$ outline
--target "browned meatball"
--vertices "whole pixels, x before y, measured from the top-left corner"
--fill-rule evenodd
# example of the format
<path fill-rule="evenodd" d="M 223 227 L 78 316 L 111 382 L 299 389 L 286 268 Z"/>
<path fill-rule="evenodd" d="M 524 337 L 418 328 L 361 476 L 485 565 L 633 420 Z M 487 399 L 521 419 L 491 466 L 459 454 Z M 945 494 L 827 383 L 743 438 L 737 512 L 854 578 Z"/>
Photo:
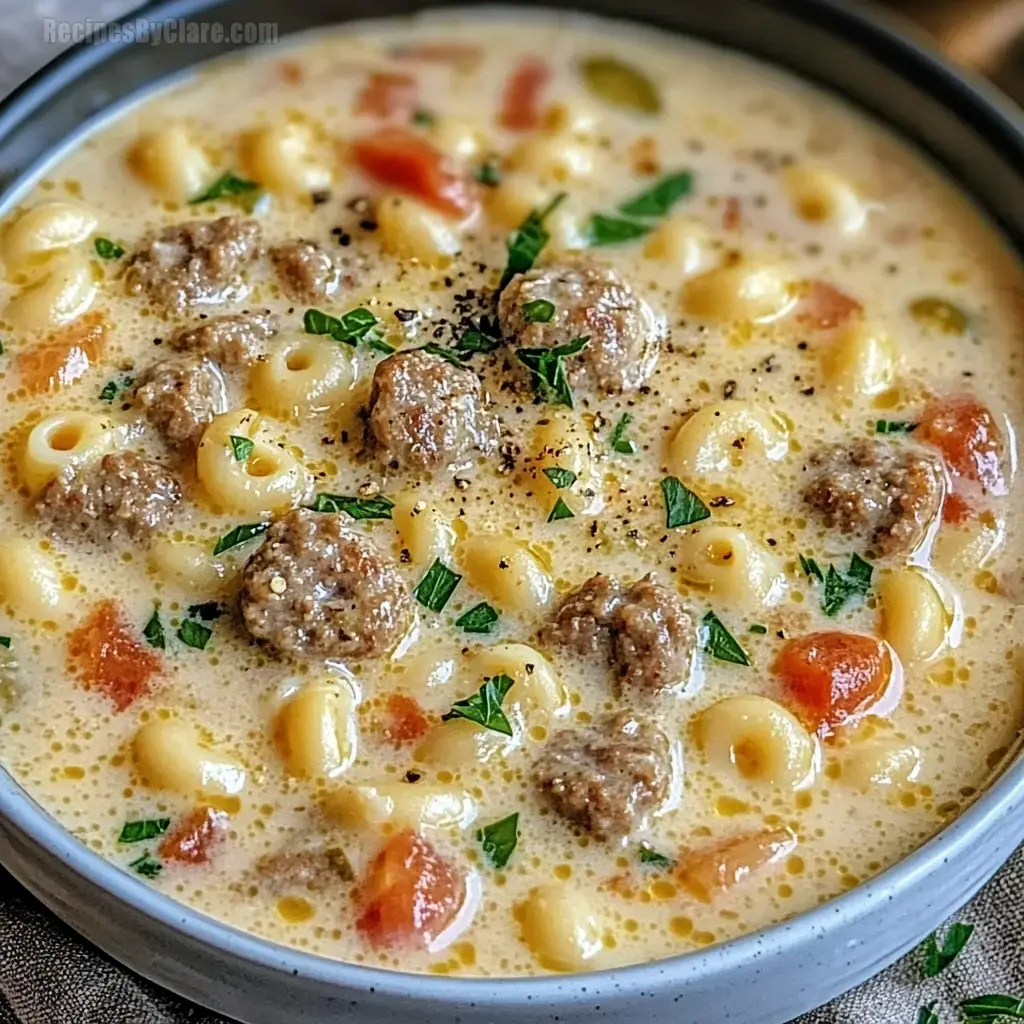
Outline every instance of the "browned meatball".
<path fill-rule="evenodd" d="M 164 360 L 150 367 L 139 379 L 135 395 L 135 402 L 144 409 L 148 419 L 173 449 L 187 450 L 197 446 L 207 425 L 217 416 L 228 409 L 226 386 L 222 374 L 214 362 L 205 358 L 198 361 L 182 359 Z"/>
<path fill-rule="evenodd" d="M 480 382 L 472 370 L 453 365 L 441 357 L 416 349 L 391 355 L 378 364 L 374 374 L 368 410 L 369 430 L 380 449 L 407 469 L 434 470 L 463 461 L 472 450 L 487 451 L 493 447 L 495 436 L 494 424 Z"/>
<path fill-rule="evenodd" d="M 600 721 L 590 729 L 565 729 L 552 736 L 534 767 L 533 780 L 542 796 L 555 812 L 598 839 L 621 837 L 643 826 L 649 813 L 663 803 L 669 791 L 672 773 L 669 741 L 663 732 L 651 723 L 625 710 Z"/>
<path fill-rule="evenodd" d="M 130 451 L 105 455 L 99 460 L 57 477 L 45 487 L 35 502 L 35 510 L 52 534 L 63 541 L 83 540 L 92 543 L 103 543 L 121 539 L 144 540 L 154 531 L 170 523 L 181 497 L 181 489 L 176 479 L 161 465 Z"/>
<path fill-rule="evenodd" d="M 614 269 L 578 260 L 536 269 L 514 277 L 502 293 L 499 305 L 499 317 L 506 340 L 521 348 L 548 348 L 567 343 L 578 337 L 589 336 L 590 341 L 581 354 L 567 358 L 566 367 L 570 382 L 575 385 L 584 384 L 606 393 L 615 394 L 638 388 L 651 373 L 657 358 L 659 339 L 650 310 Z M 554 304 L 554 314 L 548 323 L 528 323 L 523 313 L 524 304 L 543 299 Z"/>
<path fill-rule="evenodd" d="M 246 365 L 256 360 L 264 351 L 264 343 L 276 332 L 276 326 L 270 315 L 245 312 L 203 319 L 196 325 L 182 330 L 170 338 L 169 344 L 174 350 L 205 355 L 226 366 Z"/>
<path fill-rule="evenodd" d="M 167 311 L 178 312 L 196 304 L 221 303 L 237 299 L 243 292 L 242 272 L 262 253 L 261 228 L 255 220 L 236 216 L 227 216 L 212 220 L 194 220 L 171 226 L 147 238 L 131 257 L 126 269 L 127 288 L 131 294 L 145 293 L 151 302 Z"/>
<path fill-rule="evenodd" d="M 921 539 L 928 525 L 939 513 L 945 490 L 944 472 L 938 458 L 913 445 L 891 440 L 860 438 L 852 443 L 831 445 L 812 455 L 807 468 L 812 479 L 803 493 L 804 501 L 814 509 L 828 528 L 861 535 L 874 553 L 885 555 L 902 553 L 914 548 Z"/>
<path fill-rule="evenodd" d="M 393 562 L 381 555 L 371 540 L 344 526 L 342 515 L 298 509 L 287 513 L 267 531 L 265 542 L 249 561 L 244 571 L 239 607 L 246 627 L 252 636 L 287 654 L 355 659 L 377 656 L 392 650 L 405 632 L 410 618 L 410 595 Z"/>
<path fill-rule="evenodd" d="M 273 247 L 270 251 L 270 256 L 283 290 L 288 297 L 296 301 L 309 303 L 325 297 L 333 291 L 337 283 L 338 273 L 331 258 L 317 242 L 302 239 L 297 239 Z"/>
<path fill-rule="evenodd" d="M 255 865 L 257 874 L 274 894 L 323 893 L 343 883 L 353 882 L 354 873 L 342 846 L 328 844 L 321 836 L 293 840 L 275 853 L 262 857 Z"/>
<path fill-rule="evenodd" d="M 597 574 L 565 596 L 557 608 L 553 620 L 541 632 L 542 641 L 547 644 L 564 646 L 583 656 L 605 651 L 610 640 L 610 618 L 622 599 L 622 589 L 618 580 L 613 577 Z"/>

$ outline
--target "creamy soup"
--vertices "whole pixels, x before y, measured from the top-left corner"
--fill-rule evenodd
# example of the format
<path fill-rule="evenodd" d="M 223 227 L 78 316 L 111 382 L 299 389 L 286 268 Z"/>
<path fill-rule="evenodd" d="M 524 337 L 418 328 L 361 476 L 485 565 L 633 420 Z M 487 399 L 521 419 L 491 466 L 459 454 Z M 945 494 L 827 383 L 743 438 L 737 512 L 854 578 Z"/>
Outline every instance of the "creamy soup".
<path fill-rule="evenodd" d="M 917 156 L 835 100 L 736 55 L 615 24 L 532 14 L 511 20 L 429 18 L 364 25 L 215 65 L 117 117 L 45 173 L 7 212 L 2 243 L 4 497 L 0 533 L 0 757 L 13 776 L 84 844 L 178 901 L 268 939 L 341 960 L 405 970 L 495 976 L 606 968 L 686 952 L 763 927 L 835 897 L 904 857 L 961 812 L 1009 758 L 1023 710 L 1014 638 L 1023 539 L 1013 497 L 1014 424 L 1022 415 L 1019 269 L 975 212 Z"/>

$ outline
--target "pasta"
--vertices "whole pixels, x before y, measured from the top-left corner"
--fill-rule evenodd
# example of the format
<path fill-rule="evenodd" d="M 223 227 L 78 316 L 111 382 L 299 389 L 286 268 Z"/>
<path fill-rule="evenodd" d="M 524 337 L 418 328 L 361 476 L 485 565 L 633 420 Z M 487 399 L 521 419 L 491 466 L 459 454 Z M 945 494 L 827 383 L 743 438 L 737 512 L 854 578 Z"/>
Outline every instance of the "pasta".
<path fill-rule="evenodd" d="M 326 411 L 344 404 L 350 396 L 354 374 L 352 358 L 344 345 L 314 337 L 299 337 L 279 343 L 265 358 L 255 362 L 250 372 L 250 391 L 254 403 L 260 411 L 282 419 L 296 418 Z"/>
<path fill-rule="evenodd" d="M 53 201 L 38 205 L 24 212 L 7 230 L 3 237 L 2 253 L 9 272 L 30 270 L 56 251 L 67 249 L 87 240 L 98 223 L 96 215 L 84 206 L 66 201 Z"/>
<path fill-rule="evenodd" d="M 415 260 L 426 267 L 435 268 L 446 266 L 460 249 L 461 243 L 456 228 L 445 218 L 428 207 L 405 196 L 389 195 L 379 199 L 376 210 L 382 245 L 385 251 L 397 257 Z"/>
<path fill-rule="evenodd" d="M 850 235 L 860 232 L 865 226 L 867 219 L 867 206 L 850 181 L 840 173 L 828 167 L 804 163 L 798 163 L 786 169 L 784 176 L 784 184 L 795 212 L 806 222 L 831 225 L 843 234 Z"/>
<path fill-rule="evenodd" d="M 859 396 L 875 395 L 889 387 L 895 378 L 897 362 L 897 353 L 892 337 L 876 326 L 855 321 L 843 329 L 839 337 L 823 349 L 823 369 L 827 380 L 837 391 Z"/>
<path fill-rule="evenodd" d="M 502 758 L 521 743 L 521 729 L 511 738 L 467 720 L 454 720 L 434 726 L 413 751 L 417 763 L 458 770 Z"/>
<path fill-rule="evenodd" d="M 271 192 L 285 196 L 298 196 L 329 188 L 333 177 L 331 166 L 321 151 L 311 127 L 300 123 L 289 123 L 265 127 L 249 133 L 243 140 L 242 148 L 246 169 L 256 181 Z"/>
<path fill-rule="evenodd" d="M 644 255 L 670 267 L 679 274 L 689 276 L 708 269 L 714 249 L 714 241 L 711 231 L 697 218 L 688 214 L 680 214 L 665 219 L 650 236 L 644 248 Z"/>
<path fill-rule="evenodd" d="M 585 425 L 575 414 L 558 412 L 545 419 L 534 431 L 527 471 L 522 482 L 530 491 L 546 516 L 560 496 L 578 514 L 594 514 L 599 511 L 603 503 L 602 477 L 594 453 L 593 441 Z M 567 470 L 576 477 L 568 488 L 560 488 L 544 471 L 552 469 Z"/>
<path fill-rule="evenodd" d="M 46 265 L 41 277 L 32 284 L 26 287 L 8 303 L 5 316 L 19 330 L 31 333 L 37 333 L 66 325 L 86 313 L 94 302 L 97 292 L 96 274 L 90 261 L 80 253 L 69 251 L 55 256 Z"/>
<path fill-rule="evenodd" d="M 785 576 L 777 562 L 762 545 L 754 541 L 742 530 L 724 525 L 704 525 L 694 529 L 681 538 L 678 545 L 678 563 L 680 575 L 687 581 L 707 588 L 710 594 L 751 607 L 774 604 L 784 595 L 786 588 Z"/>
<path fill-rule="evenodd" d="M 520 908 L 522 939 L 544 967 L 557 971 L 576 971 L 594 968 L 603 945 L 597 922 L 581 894 L 565 885 L 547 884 L 533 888 Z"/>
<path fill-rule="evenodd" d="M 843 756 L 841 762 L 841 778 L 844 783 L 864 791 L 877 787 L 892 787 L 918 781 L 923 765 L 922 753 L 917 747 L 892 737 L 877 737 L 850 746 Z"/>
<path fill-rule="evenodd" d="M 691 315 L 710 320 L 729 321 L 745 320 L 760 323 L 772 321 L 788 311 L 795 301 L 795 291 L 789 276 L 778 266 L 770 263 L 740 262 L 711 269 L 688 280 L 683 286 L 682 297 L 684 311 Z"/>
<path fill-rule="evenodd" d="M 453 550 L 456 542 L 456 534 L 442 512 L 411 493 L 399 499 L 395 504 L 392 515 L 401 549 L 405 550 L 414 564 L 427 568 L 436 560 L 447 561 Z"/>
<path fill-rule="evenodd" d="M 880 581 L 878 588 L 881 606 L 880 631 L 905 664 L 928 661 L 935 657 L 945 646 L 951 623 L 951 618 L 938 586 L 928 574 L 916 567 L 891 571 Z"/>
<path fill-rule="evenodd" d="M 357 750 L 358 728 L 355 716 L 355 697 L 350 688 L 339 681 L 329 679 L 305 685 L 288 698 L 277 714 L 275 722 L 275 736 L 279 752 L 286 765 L 290 775 L 303 778 L 334 778 L 344 773 L 354 762 Z"/>
<path fill-rule="evenodd" d="M 522 702 L 528 707 L 552 715 L 567 708 L 567 694 L 552 665 L 540 652 L 526 644 L 518 643 L 503 643 L 480 649 L 471 657 L 470 670 L 474 677 L 491 677 L 504 674 L 512 678 L 515 683 L 509 693 L 509 699 Z"/>
<path fill-rule="evenodd" d="M 135 767 L 143 784 L 153 789 L 174 791 L 184 797 L 233 797 L 242 793 L 246 787 L 247 773 L 237 761 L 219 754 L 202 742 L 196 729 L 177 719 L 156 719 L 140 727 L 131 743 Z"/>
<path fill-rule="evenodd" d="M 163 579 L 189 591 L 207 594 L 217 593 L 225 588 L 231 575 L 231 568 L 225 560 L 214 557 L 209 547 L 198 542 L 179 540 L 167 537 L 156 537 L 150 544 L 148 556 L 151 569 Z"/>
<path fill-rule="evenodd" d="M 160 196 L 173 201 L 183 201 L 202 193 L 213 177 L 213 169 L 203 149 L 191 136 L 183 125 L 171 124 L 142 134 L 131 147 L 127 156 L 128 166 L 139 179 Z"/>
<path fill-rule="evenodd" d="M 553 584 L 550 575 L 534 555 L 520 542 L 495 534 L 480 534 L 461 541 L 456 548 L 459 561 L 473 585 L 504 608 L 520 611 L 541 609 L 552 600 Z"/>
<path fill-rule="evenodd" d="M 324 811 L 334 820 L 348 828 L 364 827 L 376 830 L 389 826 L 396 829 L 409 827 L 439 829 L 468 828 L 477 817 L 476 803 L 470 795 L 452 787 L 421 783 L 382 782 L 374 785 L 347 785 L 338 787 L 325 796 L 323 803 Z"/>
<path fill-rule="evenodd" d="M 57 475 L 100 457 L 114 445 L 115 439 L 114 425 L 109 419 L 86 412 L 67 412 L 52 415 L 38 422 L 28 434 L 20 461 L 20 473 L 22 481 L 31 492 L 38 491 Z"/>
<path fill-rule="evenodd" d="M 0 601 L 9 607 L 15 616 L 39 620 L 52 619 L 62 611 L 67 599 L 59 570 L 51 553 L 45 550 L 36 542 L 21 538 L 0 539 Z"/>
<path fill-rule="evenodd" d="M 959 527 L 946 527 L 940 531 L 935 541 L 932 558 L 936 567 L 943 573 L 964 575 L 984 568 L 990 563 L 1004 543 L 1006 523 L 1004 519 L 987 510 Z"/>

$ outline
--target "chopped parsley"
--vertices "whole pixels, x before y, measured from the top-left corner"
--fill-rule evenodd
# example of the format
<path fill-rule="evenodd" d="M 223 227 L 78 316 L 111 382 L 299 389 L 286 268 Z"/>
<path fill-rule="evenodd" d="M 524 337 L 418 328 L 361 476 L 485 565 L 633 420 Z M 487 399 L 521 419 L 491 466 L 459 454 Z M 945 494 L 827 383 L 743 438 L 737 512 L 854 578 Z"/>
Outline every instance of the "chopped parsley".
<path fill-rule="evenodd" d="M 573 471 L 559 467 L 548 467 L 543 469 L 543 473 L 554 486 L 557 489 L 565 489 L 570 487 L 577 481 L 577 476 Z"/>
<path fill-rule="evenodd" d="M 392 519 L 394 502 L 382 495 L 370 498 L 363 498 L 351 496 L 337 495 L 322 492 L 317 494 L 310 508 L 314 511 L 332 513 L 344 512 L 356 520 L 383 519 Z"/>
<path fill-rule="evenodd" d="M 481 602 L 466 612 L 456 620 L 456 626 L 469 633 L 485 634 L 493 632 L 496 628 L 499 621 L 499 614 L 491 605 L 485 602 Z"/>
<path fill-rule="evenodd" d="M 251 439 L 244 437 L 230 434 L 229 439 L 235 459 L 240 462 L 245 462 L 249 457 L 254 449 L 255 445 Z"/>
<path fill-rule="evenodd" d="M 548 348 L 519 349 L 516 353 L 517 358 L 532 371 L 537 395 L 543 400 L 573 408 L 573 401 L 564 364 L 565 358 L 580 353 L 589 343 L 589 335 L 576 338 L 565 344 Z"/>
<path fill-rule="evenodd" d="M 461 369 L 468 369 L 455 350 L 431 342 L 422 346 L 422 350 L 429 354 L 437 356 L 444 359 L 451 364 Z"/>
<path fill-rule="evenodd" d="M 969 999 L 960 1003 L 959 1007 L 966 1021 L 977 1021 L 981 1024 L 994 1024 L 1000 1017 L 1007 1017 L 1015 1019 L 1024 1019 L 1024 999 L 1004 994 L 991 994 Z"/>
<path fill-rule="evenodd" d="M 212 629 L 193 619 L 185 619 L 178 628 L 177 635 L 183 644 L 195 649 L 205 650 L 212 635 Z"/>
<path fill-rule="evenodd" d="M 547 519 L 548 523 L 576 517 L 575 515 L 563 499 L 559 497 L 552 509 Z"/>
<path fill-rule="evenodd" d="M 260 187 L 257 182 L 242 178 L 229 171 L 219 177 L 205 191 L 189 200 L 192 205 L 224 198 L 247 196 L 254 192 L 259 191 Z"/>
<path fill-rule="evenodd" d="M 931 1003 L 924 1005 L 919 1008 L 916 1024 L 940 1024 L 939 1018 L 935 1011 L 936 1002 L 932 1001 Z"/>
<path fill-rule="evenodd" d="M 501 182 L 501 174 L 497 163 L 493 160 L 487 160 L 477 166 L 474 172 L 474 177 L 477 182 L 488 187 L 497 187 Z"/>
<path fill-rule="evenodd" d="M 926 977 L 935 977 L 948 967 L 965 948 L 974 930 L 974 925 L 953 923 L 947 931 L 941 947 L 939 946 L 936 933 L 931 933 L 924 942 L 924 972 Z"/>
<path fill-rule="evenodd" d="M 134 380 L 131 376 L 123 375 L 121 377 L 112 379 L 105 384 L 99 394 L 100 400 L 107 402 L 112 402 L 120 396 L 122 396 L 132 387 Z"/>
<path fill-rule="evenodd" d="M 751 624 L 749 627 L 748 632 L 759 635 L 766 635 L 768 631 L 766 626 L 762 624 Z"/>
<path fill-rule="evenodd" d="M 435 612 L 440 612 L 445 606 L 463 577 L 444 565 L 439 559 L 435 559 L 433 564 L 413 591 L 414 596 L 420 604 Z"/>
<path fill-rule="evenodd" d="M 158 608 L 154 607 L 153 613 L 143 629 L 143 638 L 153 647 L 159 649 L 166 649 L 166 643 L 165 635 Z"/>
<path fill-rule="evenodd" d="M 479 829 L 476 836 L 488 861 L 494 868 L 501 869 L 507 865 L 517 845 L 519 835 L 518 828 L 519 813 L 513 813 L 505 818 Z"/>
<path fill-rule="evenodd" d="M 127 865 L 144 878 L 151 879 L 159 875 L 162 870 L 162 864 L 156 859 L 152 857 L 151 853 L 147 850 L 141 856 Z"/>
<path fill-rule="evenodd" d="M 622 415 L 612 432 L 609 439 L 609 443 L 612 450 L 619 454 L 626 455 L 636 454 L 637 446 L 635 442 L 624 435 L 634 418 L 631 414 L 627 413 Z"/>
<path fill-rule="evenodd" d="M 469 328 L 460 337 L 455 347 L 456 351 L 466 353 L 481 352 L 485 353 L 494 351 L 501 346 L 500 335 L 491 335 L 480 329 L 474 328 Z"/>
<path fill-rule="evenodd" d="M 566 199 L 566 193 L 562 192 L 557 194 L 544 208 L 533 210 L 510 236 L 506 242 L 508 254 L 507 263 L 500 282 L 499 291 L 503 290 L 516 275 L 530 270 L 543 249 L 550 239 L 550 235 L 544 225 L 544 220 Z"/>
<path fill-rule="evenodd" d="M 692 171 L 684 170 L 666 176 L 651 188 L 620 204 L 619 211 L 629 217 L 660 218 L 669 213 L 675 204 L 692 190 L 693 178 Z"/>
<path fill-rule="evenodd" d="M 873 569 L 871 565 L 855 553 L 851 557 L 850 566 L 846 574 L 841 574 L 831 563 L 825 577 L 822 607 L 827 616 L 834 617 L 848 601 L 866 596 L 870 588 Z"/>
<path fill-rule="evenodd" d="M 9 636 L 0 636 L 0 646 L 9 649 L 12 643 L 12 638 Z"/>
<path fill-rule="evenodd" d="M 553 318 L 555 311 L 555 305 L 547 299 L 538 299 L 523 304 L 520 310 L 526 323 L 549 323 Z"/>
<path fill-rule="evenodd" d="M 875 422 L 875 434 L 892 434 L 909 433 L 915 430 L 918 424 L 910 421 L 889 421 L 880 419 Z"/>
<path fill-rule="evenodd" d="M 824 575 L 818 563 L 812 558 L 806 557 L 800 553 L 799 558 L 801 569 L 808 578 L 815 578 L 820 582 L 824 583 Z"/>
<path fill-rule="evenodd" d="M 513 736 L 513 730 L 502 708 L 502 703 L 515 681 L 508 675 L 500 674 L 485 680 L 477 693 L 464 700 L 455 702 L 449 712 L 442 716 L 442 721 L 465 719 L 506 736 Z"/>
<path fill-rule="evenodd" d="M 651 226 L 626 219 L 610 217 L 600 213 L 592 215 L 587 232 L 588 243 L 592 247 L 596 247 L 619 244 L 638 239 L 645 236 L 651 231 Z"/>
<path fill-rule="evenodd" d="M 126 251 L 123 247 L 106 238 L 99 237 L 94 240 L 94 247 L 97 254 L 104 260 L 114 260 L 118 259 L 124 255 Z"/>
<path fill-rule="evenodd" d="M 213 555 L 218 555 L 226 551 L 243 544 L 265 532 L 271 524 L 264 522 L 260 523 L 246 524 L 239 525 L 217 540 L 213 550 Z"/>
<path fill-rule="evenodd" d="M 380 338 L 377 333 L 378 319 L 371 311 L 363 307 L 357 307 L 338 318 L 315 308 L 309 308 L 304 312 L 303 323 L 306 333 L 321 336 L 329 336 L 334 340 L 355 347 L 361 342 L 378 351 L 388 354 L 394 353 L 395 348 Z"/>
<path fill-rule="evenodd" d="M 118 838 L 118 843 L 129 844 L 149 840 L 161 835 L 166 832 L 170 824 L 170 819 L 166 818 L 129 821 L 124 824 Z"/>
<path fill-rule="evenodd" d="M 640 863 L 653 867 L 666 870 L 671 869 L 674 865 L 674 861 L 670 858 L 654 850 L 645 843 L 639 847 L 637 855 Z"/>
<path fill-rule="evenodd" d="M 435 116 L 430 111 L 423 109 L 418 109 L 413 114 L 411 118 L 411 124 L 418 126 L 429 126 L 433 124 L 435 120 Z"/>
<path fill-rule="evenodd" d="M 751 664 L 749 656 L 712 610 L 703 617 L 702 623 L 705 633 L 703 647 L 713 658 L 731 663 L 746 666 Z"/>
<path fill-rule="evenodd" d="M 676 477 L 666 477 L 660 482 L 666 508 L 666 525 L 669 529 L 688 525 L 710 518 L 711 512 L 698 496 L 688 489 Z"/>

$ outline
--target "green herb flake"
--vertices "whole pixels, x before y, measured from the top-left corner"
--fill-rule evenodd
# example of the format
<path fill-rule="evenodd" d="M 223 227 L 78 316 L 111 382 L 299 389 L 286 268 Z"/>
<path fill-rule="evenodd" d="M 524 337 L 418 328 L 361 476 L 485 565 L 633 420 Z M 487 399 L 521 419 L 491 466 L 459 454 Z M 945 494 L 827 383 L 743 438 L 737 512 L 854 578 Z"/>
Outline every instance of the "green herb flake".
<path fill-rule="evenodd" d="M 454 703 L 450 711 L 442 716 L 442 722 L 462 718 L 509 737 L 513 736 L 513 730 L 501 706 L 504 699 L 514 684 L 514 680 L 507 675 L 501 674 L 485 680 L 479 691 L 468 698 Z"/>
<path fill-rule="evenodd" d="M 919 1008 L 917 1020 L 916 1024 L 940 1024 L 939 1018 L 935 1011 L 936 1002 L 934 1001 Z"/>
<path fill-rule="evenodd" d="M 254 192 L 259 191 L 260 187 L 258 183 L 240 177 L 229 171 L 222 175 L 205 191 L 189 200 L 189 203 L 193 205 L 225 198 L 247 196 Z"/>
<path fill-rule="evenodd" d="M 129 821 L 124 824 L 118 838 L 118 843 L 129 844 L 149 840 L 157 837 L 166 832 L 170 824 L 170 819 L 166 818 Z"/>
<path fill-rule="evenodd" d="M 133 378 L 129 376 L 123 376 L 121 377 L 112 379 L 106 383 L 99 393 L 99 399 L 106 402 L 111 403 L 131 388 L 134 382 Z"/>
<path fill-rule="evenodd" d="M 637 854 L 640 863 L 661 870 L 668 870 L 672 868 L 675 862 L 670 858 L 654 850 L 645 843 L 639 847 Z"/>
<path fill-rule="evenodd" d="M 875 433 L 883 435 L 888 434 L 894 434 L 909 433 L 914 431 L 919 424 L 908 421 L 889 421 L 880 419 L 875 422 Z"/>
<path fill-rule="evenodd" d="M 563 499 L 559 497 L 552 509 L 547 519 L 548 523 L 554 522 L 575 517 L 575 515 Z"/>
<path fill-rule="evenodd" d="M 468 369 L 463 361 L 454 349 L 448 348 L 432 342 L 422 346 L 422 351 L 441 358 L 453 365 L 461 369 Z"/>
<path fill-rule="evenodd" d="M 517 358 L 532 371 L 537 395 L 543 400 L 573 409 L 573 400 L 565 368 L 564 358 L 580 353 L 590 341 L 589 335 L 576 338 L 563 345 L 546 348 L 519 349 L 516 353 Z"/>
<path fill-rule="evenodd" d="M 507 263 L 500 282 L 499 291 L 503 290 L 515 275 L 529 271 L 550 239 L 550 235 L 544 226 L 544 220 L 566 199 L 566 193 L 562 192 L 557 194 L 544 208 L 531 211 L 520 225 L 509 237 L 506 244 L 508 254 Z"/>
<path fill-rule="evenodd" d="M 940 948 L 935 931 L 928 936 L 924 944 L 924 973 L 927 978 L 935 977 L 947 968 L 965 948 L 974 931 L 974 925 L 955 923 L 950 926 Z"/>
<path fill-rule="evenodd" d="M 486 353 L 494 351 L 501 346 L 501 339 L 490 337 L 480 330 L 472 328 L 464 332 L 455 346 L 456 351 L 467 353 L 481 352 Z"/>
<path fill-rule="evenodd" d="M 439 559 L 435 559 L 433 564 L 416 587 L 413 593 L 418 602 L 432 611 L 439 612 L 443 609 L 453 594 L 462 578 L 460 574 L 454 572 L 443 564 Z"/>
<path fill-rule="evenodd" d="M 731 663 L 746 666 L 751 664 L 748 654 L 731 634 L 713 611 L 709 611 L 704 617 L 702 621 L 705 631 L 703 647 L 713 658 Z"/>
<path fill-rule="evenodd" d="M 548 300 L 538 299 L 523 304 L 521 308 L 522 315 L 526 323 L 550 323 L 556 310 L 554 304 Z"/>
<path fill-rule="evenodd" d="M 3 343 L 4 342 L 0 341 L 0 355 L 4 355 L 4 348 Z"/>
<path fill-rule="evenodd" d="M 105 260 L 115 260 L 121 258 L 127 250 L 107 238 L 99 237 L 94 240 L 94 248 L 99 257 Z"/>
<path fill-rule="evenodd" d="M 418 109 L 413 114 L 411 118 L 411 124 L 418 126 L 430 126 L 435 122 L 436 118 L 430 111 L 423 109 Z"/>
<path fill-rule="evenodd" d="M 162 650 L 166 648 L 166 642 L 165 635 L 158 608 L 154 607 L 153 613 L 143 629 L 143 638 L 153 647 Z"/>
<path fill-rule="evenodd" d="M 622 415 L 612 432 L 609 439 L 610 448 L 617 453 L 624 455 L 634 455 L 637 451 L 637 446 L 635 442 L 625 436 L 626 431 L 633 420 L 633 416 L 628 413 Z"/>
<path fill-rule="evenodd" d="M 822 600 L 822 609 L 828 617 L 835 617 L 848 601 L 865 597 L 869 591 L 873 571 L 872 566 L 856 554 L 852 554 L 849 568 L 846 574 L 841 574 L 831 563 L 824 580 L 824 588 Z"/>
<path fill-rule="evenodd" d="M 662 106 L 660 94 L 650 78 L 638 69 L 612 56 L 602 54 L 587 57 L 580 64 L 581 77 L 590 92 L 611 105 L 637 113 L 652 115 L 661 112 Z"/>
<path fill-rule="evenodd" d="M 477 182 L 488 187 L 497 187 L 501 182 L 501 173 L 496 162 L 492 160 L 488 160 L 477 166 L 474 172 L 474 177 Z"/>
<path fill-rule="evenodd" d="M 762 624 L 751 624 L 749 627 L 748 632 L 759 635 L 766 635 L 768 631 L 766 626 Z"/>
<path fill-rule="evenodd" d="M 799 558 L 801 569 L 808 578 L 815 578 L 822 583 L 824 582 L 824 575 L 818 563 L 812 558 L 808 558 L 801 554 Z"/>
<path fill-rule="evenodd" d="M 666 509 L 666 526 L 671 529 L 692 524 L 710 518 L 711 512 L 698 496 L 688 489 L 676 477 L 664 477 L 660 483 Z"/>
<path fill-rule="evenodd" d="M 9 636 L 0 636 L 0 646 L 9 649 L 12 643 L 12 638 Z"/>
<path fill-rule="evenodd" d="M 518 827 L 519 813 L 515 813 L 480 829 L 475 834 L 489 863 L 496 869 L 503 869 L 508 863 L 517 845 L 519 836 Z"/>
<path fill-rule="evenodd" d="M 162 864 L 156 859 L 152 857 L 151 853 L 147 850 L 139 858 L 134 861 L 130 862 L 128 866 L 141 876 L 148 879 L 155 878 L 162 870 Z"/>
<path fill-rule="evenodd" d="M 255 447 L 254 441 L 245 437 L 230 434 L 229 439 L 235 459 L 239 462 L 244 462 L 248 459 Z"/>
<path fill-rule="evenodd" d="M 577 475 L 570 470 L 559 467 L 548 467 L 543 469 L 543 473 L 553 485 L 557 489 L 564 489 L 569 488 L 577 481 Z"/>
<path fill-rule="evenodd" d="M 626 219 L 609 217 L 603 214 L 598 213 L 592 215 L 587 232 L 588 244 L 592 247 L 599 247 L 620 244 L 644 237 L 651 231 L 651 226 Z"/>
<path fill-rule="evenodd" d="M 192 619 L 186 619 L 181 624 L 177 632 L 178 639 L 189 647 L 200 650 L 205 650 L 212 636 L 212 629 Z"/>
<path fill-rule="evenodd" d="M 315 308 L 310 308 L 305 311 L 303 318 L 303 325 L 306 333 L 321 336 L 330 336 L 333 340 L 355 346 L 361 341 L 380 351 L 391 353 L 395 351 L 394 347 L 378 338 L 375 331 L 379 321 L 371 311 L 363 307 L 357 307 L 338 318 Z"/>
<path fill-rule="evenodd" d="M 328 513 L 345 513 L 355 520 L 393 519 L 394 502 L 382 495 L 371 498 L 363 498 L 325 493 L 318 493 L 310 507 L 312 511 Z"/>
<path fill-rule="evenodd" d="M 213 550 L 213 555 L 218 555 L 226 551 L 243 544 L 265 532 L 269 527 L 269 523 L 264 522 L 260 523 L 238 525 L 217 541 Z"/>
<path fill-rule="evenodd" d="M 456 620 L 456 626 L 468 633 L 485 634 L 494 632 L 499 622 L 499 614 L 492 606 L 485 602 L 481 602 L 466 612 Z"/>
<path fill-rule="evenodd" d="M 1002 994 L 991 994 L 969 999 L 959 1004 L 959 1008 L 967 1021 L 980 1021 L 984 1024 L 997 1024 L 998 1019 L 1002 1017 L 1008 1017 L 1012 1019 L 1024 1019 L 1024 1000 L 1013 996 Z"/>
<path fill-rule="evenodd" d="M 665 177 L 651 188 L 620 204 L 619 211 L 629 217 L 660 218 L 668 214 L 678 201 L 688 195 L 692 191 L 693 177 L 691 170 L 684 170 Z"/>

